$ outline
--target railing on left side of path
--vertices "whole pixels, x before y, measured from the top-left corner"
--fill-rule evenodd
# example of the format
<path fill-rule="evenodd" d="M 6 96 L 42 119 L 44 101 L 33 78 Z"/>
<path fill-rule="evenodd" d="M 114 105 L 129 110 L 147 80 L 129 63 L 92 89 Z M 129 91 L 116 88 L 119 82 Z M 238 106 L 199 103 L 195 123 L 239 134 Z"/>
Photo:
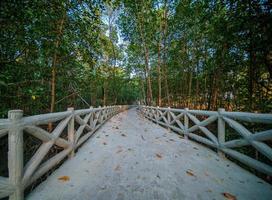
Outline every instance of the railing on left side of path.
<path fill-rule="evenodd" d="M 195 110 L 189 110 L 188 108 L 182 109 L 166 108 L 146 106 L 140 106 L 139 108 L 146 118 L 147 118 L 158 124 L 168 128 L 184 136 L 185 140 L 189 138 L 195 141 L 199 142 L 217 150 L 219 155 L 223 157 L 226 155 L 262 173 L 272 176 L 272 165 L 267 163 L 272 162 L 272 150 L 271 146 L 272 140 L 272 114 L 261 114 L 241 112 L 227 112 L 222 108 L 217 111 Z M 235 149 L 243 146 L 249 146 L 254 148 L 264 156 L 269 162 L 265 163 L 251 157 L 245 154 L 247 152 L 240 152 Z M 242 123 L 253 123 L 270 126 L 265 130 L 257 131 L 251 131 Z M 229 126 L 234 132 L 237 139 L 230 139 L 226 142 L 226 126 Z M 207 127 L 207 126 L 215 122 L 216 124 L 217 133 Z"/>
<path fill-rule="evenodd" d="M 8 171 L 9 177 L 4 177 L 0 176 L 0 199 L 8 196 L 10 200 L 20 200 L 24 199 L 24 189 L 30 185 L 68 156 L 73 157 L 76 149 L 88 139 L 103 123 L 116 114 L 129 108 L 126 106 L 106 106 L 108 107 L 90 108 L 91 109 L 76 110 L 70 108 L 65 112 L 51 113 L 38 115 L 27 117 L 23 117 L 23 110 L 11 110 L 8 114 L 8 119 L 0 119 L 0 139 L 4 136 L 8 135 Z M 25 133 L 29 134 L 42 141 L 41 145 L 29 161 L 24 165 L 23 145 L 24 147 L 23 134 Z M 54 144 L 63 150 L 55 155 L 51 158 L 43 162 L 43 160 Z M 51 133 L 38 126 L 50 124 L 49 123 L 57 124 L 53 131 Z M 64 133 L 65 137 L 59 137 Z M 76 127 L 75 124 L 79 124 Z"/>

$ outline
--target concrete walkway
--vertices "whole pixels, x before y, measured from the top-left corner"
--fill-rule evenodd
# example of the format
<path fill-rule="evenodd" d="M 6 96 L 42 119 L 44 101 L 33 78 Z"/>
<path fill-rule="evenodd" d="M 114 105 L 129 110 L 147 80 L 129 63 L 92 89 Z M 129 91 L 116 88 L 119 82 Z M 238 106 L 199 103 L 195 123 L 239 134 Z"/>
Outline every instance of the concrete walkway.
<path fill-rule="evenodd" d="M 91 138 L 80 148 L 75 157 L 67 161 L 32 192 L 26 199 L 31 200 L 116 200 L 130 199 L 132 200 L 187 199 L 208 199 L 206 200 L 230 199 L 247 200 L 256 199 L 260 200 L 265 199 L 272 199 L 272 186 L 231 162 L 220 158 L 211 150 L 191 141 L 185 140 L 176 134 L 169 132 L 165 129 L 145 119 L 137 113 L 135 108 L 115 116 L 102 126 L 92 138 Z"/>

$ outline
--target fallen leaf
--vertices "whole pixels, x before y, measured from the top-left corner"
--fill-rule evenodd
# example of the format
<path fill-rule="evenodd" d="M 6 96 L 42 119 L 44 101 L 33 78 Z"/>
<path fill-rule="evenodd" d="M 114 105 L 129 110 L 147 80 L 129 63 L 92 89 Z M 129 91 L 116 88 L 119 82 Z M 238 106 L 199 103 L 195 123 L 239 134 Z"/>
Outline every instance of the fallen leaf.
<path fill-rule="evenodd" d="M 70 177 L 68 176 L 62 176 L 57 179 L 63 182 L 66 182 L 70 180 Z"/>
<path fill-rule="evenodd" d="M 156 156 L 158 159 L 162 159 L 162 155 L 157 153 Z"/>
<path fill-rule="evenodd" d="M 236 200 L 236 197 L 233 195 L 229 193 L 225 192 L 221 194 L 227 199 L 230 200 Z"/>
<path fill-rule="evenodd" d="M 190 170 L 188 170 L 186 171 L 187 175 L 196 177 L 196 175 Z"/>
<path fill-rule="evenodd" d="M 121 168 L 120 165 L 117 165 L 114 170 L 116 171 L 120 171 Z"/>
<path fill-rule="evenodd" d="M 119 153 L 123 151 L 124 150 L 120 149 L 116 152 L 118 154 Z"/>
<path fill-rule="evenodd" d="M 142 136 L 144 135 L 141 135 L 142 140 L 144 140 L 146 139 Z"/>

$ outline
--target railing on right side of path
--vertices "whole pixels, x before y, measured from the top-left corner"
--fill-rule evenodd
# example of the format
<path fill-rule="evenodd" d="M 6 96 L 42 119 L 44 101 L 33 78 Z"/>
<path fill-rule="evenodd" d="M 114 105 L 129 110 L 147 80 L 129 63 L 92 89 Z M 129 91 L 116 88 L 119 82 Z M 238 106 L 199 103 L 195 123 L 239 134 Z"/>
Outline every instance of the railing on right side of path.
<path fill-rule="evenodd" d="M 145 117 L 156 123 L 166 127 L 180 134 L 184 135 L 185 139 L 189 138 L 193 140 L 204 144 L 217 150 L 220 156 L 224 157 L 225 154 L 254 169 L 267 175 L 272 176 L 272 165 L 262 162 L 233 149 L 246 146 L 252 146 L 259 152 L 266 157 L 266 158 L 271 164 L 272 160 L 272 149 L 270 144 L 272 143 L 272 118 L 272 114 L 261 114 L 241 112 L 227 112 L 223 109 L 218 109 L 218 111 L 190 110 L 188 108 L 182 109 L 165 108 L 145 106 L 140 106 L 139 108 Z M 242 124 L 245 123 L 257 123 L 265 126 L 269 125 L 268 130 L 264 130 L 257 132 L 252 132 Z M 233 139 L 226 141 L 226 124 L 241 138 L 237 139 Z M 211 133 L 213 132 L 206 127 L 214 122 L 217 123 L 217 134 Z M 200 131 L 205 137 L 195 132 Z"/>

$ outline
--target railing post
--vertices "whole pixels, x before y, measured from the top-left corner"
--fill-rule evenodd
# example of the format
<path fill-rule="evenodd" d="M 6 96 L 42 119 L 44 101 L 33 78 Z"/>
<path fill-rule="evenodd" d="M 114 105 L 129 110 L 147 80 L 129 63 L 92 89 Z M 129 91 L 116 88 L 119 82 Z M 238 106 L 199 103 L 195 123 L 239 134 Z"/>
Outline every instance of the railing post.
<path fill-rule="evenodd" d="M 66 110 L 71 111 L 72 111 L 72 116 L 68 124 L 68 141 L 72 144 L 73 148 L 73 149 L 69 155 L 69 159 L 70 158 L 74 157 L 75 153 L 75 135 L 74 120 L 74 109 L 75 108 L 71 107 Z"/>
<path fill-rule="evenodd" d="M 12 124 L 9 130 L 8 139 L 8 148 L 9 146 L 8 155 L 8 161 L 9 179 L 11 184 L 15 186 L 15 190 L 13 194 L 11 195 L 10 196 L 9 200 L 23 200 L 24 198 L 24 192 L 22 183 L 23 167 L 24 163 L 23 162 L 23 129 L 19 126 L 18 122 L 20 121 L 23 116 L 23 111 L 21 110 L 12 110 L 8 112 L 8 117 Z"/>
<path fill-rule="evenodd" d="M 157 110 L 159 110 L 159 106 L 157 106 L 156 110 L 156 114 L 155 115 L 156 119 L 154 120 L 156 120 L 156 124 L 158 124 L 159 111 Z"/>
<path fill-rule="evenodd" d="M 167 110 L 167 128 L 169 132 L 170 130 L 170 124 L 171 120 L 170 111 L 170 107 L 168 107 Z"/>
<path fill-rule="evenodd" d="M 92 115 L 91 115 L 89 120 L 90 126 L 93 130 L 94 128 L 94 114 L 96 114 L 92 111 L 91 111 L 92 113 Z M 93 106 L 91 106 L 90 109 L 92 110 L 93 108 Z"/>
<path fill-rule="evenodd" d="M 222 117 L 221 113 L 225 111 L 225 109 L 223 108 L 219 108 L 218 111 L 218 138 L 219 146 L 221 146 L 221 144 L 225 142 L 225 122 Z M 218 154 L 219 156 L 224 158 L 225 156 L 225 155 L 222 151 L 221 152 L 219 148 L 218 150 Z"/>
<path fill-rule="evenodd" d="M 105 111 L 105 117 L 104 117 L 106 121 L 108 118 L 108 106 L 106 106 Z"/>
<path fill-rule="evenodd" d="M 185 108 L 184 111 L 185 109 L 184 118 L 184 130 L 185 128 L 184 133 L 184 138 L 187 139 L 188 139 L 188 133 L 189 135 L 188 131 L 189 123 L 189 119 L 187 115 L 187 114 L 189 110 L 189 108 Z"/>
<path fill-rule="evenodd" d="M 100 113 L 97 120 L 100 124 L 101 122 L 101 116 L 103 113 L 102 114 L 102 110 L 101 106 L 98 107 L 99 109 L 98 113 L 99 112 Z"/>
<path fill-rule="evenodd" d="M 101 117 L 102 115 L 101 120 L 101 124 L 105 119 L 105 111 L 106 107 L 105 104 L 102 108 L 102 112 L 101 110 L 102 114 Z"/>

